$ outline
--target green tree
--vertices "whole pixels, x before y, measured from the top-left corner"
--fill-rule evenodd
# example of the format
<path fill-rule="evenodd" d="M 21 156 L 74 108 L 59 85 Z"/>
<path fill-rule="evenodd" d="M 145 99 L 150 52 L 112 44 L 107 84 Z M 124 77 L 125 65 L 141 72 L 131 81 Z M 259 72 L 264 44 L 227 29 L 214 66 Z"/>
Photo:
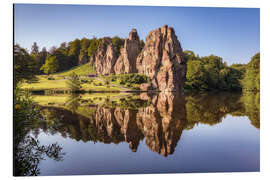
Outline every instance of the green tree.
<path fill-rule="evenodd" d="M 75 39 L 75 40 L 71 42 L 69 51 L 68 55 L 71 56 L 77 57 L 78 58 L 80 50 L 80 40 L 79 39 Z"/>
<path fill-rule="evenodd" d="M 76 73 L 72 73 L 69 77 L 69 80 L 67 81 L 67 85 L 69 89 L 73 92 L 74 92 L 78 91 L 81 87 L 81 83 L 79 77 Z"/>
<path fill-rule="evenodd" d="M 36 42 L 34 42 L 31 48 L 31 54 L 33 54 L 38 55 L 39 53 L 39 48 Z"/>
<path fill-rule="evenodd" d="M 57 71 L 59 67 L 58 61 L 56 57 L 57 56 L 47 55 L 45 64 L 41 67 L 41 69 L 45 74 L 49 74 L 57 72 Z"/>
<path fill-rule="evenodd" d="M 191 61 L 188 61 L 187 64 L 186 81 L 186 88 L 191 89 L 195 89 L 199 90 L 204 89 L 208 89 L 206 74 L 207 74 L 204 68 L 204 67 L 203 63 L 199 60 L 195 60 Z"/>
<path fill-rule="evenodd" d="M 196 57 L 193 51 L 187 50 L 185 51 L 184 52 L 184 57 L 186 61 L 187 63 L 187 61 L 196 60 L 196 58 L 198 61 L 199 57 L 197 58 Z"/>
<path fill-rule="evenodd" d="M 114 36 L 112 39 L 112 43 L 115 51 L 118 57 L 120 54 L 121 47 L 122 49 L 124 47 L 124 43 L 126 41 L 122 38 L 117 37 L 119 36 Z"/>
<path fill-rule="evenodd" d="M 93 57 L 97 51 L 99 46 L 101 43 L 102 39 L 98 39 L 94 37 L 94 38 L 90 40 L 90 43 L 88 49 L 88 55 L 89 57 Z"/>
<path fill-rule="evenodd" d="M 245 69 L 245 65 L 233 65 L 229 67 L 222 59 L 221 57 L 213 55 L 201 57 L 195 55 L 193 51 L 186 50 L 188 51 L 184 51 L 184 57 L 187 62 L 187 69 L 185 87 L 186 89 L 209 90 L 241 90 L 242 87 L 240 82 L 243 76 Z"/>
<path fill-rule="evenodd" d="M 19 82 L 24 79 L 26 80 L 30 80 L 34 79 L 35 76 L 34 75 L 36 72 L 36 64 L 34 60 L 23 47 L 22 49 L 17 43 L 14 47 L 14 81 L 15 85 Z"/>
<path fill-rule="evenodd" d="M 260 91 L 260 53 L 258 53 L 252 57 L 251 61 L 247 64 L 246 69 L 243 80 L 242 81 L 243 90 L 245 91 L 258 92 Z"/>
<path fill-rule="evenodd" d="M 41 117 L 40 110 L 34 103 L 30 97 L 30 93 L 23 91 L 16 87 L 14 91 L 14 99 L 13 122 L 13 144 L 14 170 L 13 172 L 15 176 L 35 176 L 40 174 L 39 163 L 46 158 L 50 158 L 59 161 L 63 160 L 64 154 L 61 147 L 57 143 L 45 145 L 41 145 L 39 141 L 31 135 L 30 131 L 38 126 L 43 120 L 41 122 Z"/>

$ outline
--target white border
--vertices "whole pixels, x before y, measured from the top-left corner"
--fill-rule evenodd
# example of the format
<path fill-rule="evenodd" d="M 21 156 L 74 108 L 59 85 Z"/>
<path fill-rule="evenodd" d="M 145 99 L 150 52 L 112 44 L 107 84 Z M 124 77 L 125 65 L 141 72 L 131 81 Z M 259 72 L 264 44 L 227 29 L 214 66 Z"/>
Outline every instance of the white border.
<path fill-rule="evenodd" d="M 162 174 L 140 175 L 119 175 L 79 176 L 65 176 L 43 177 L 37 177 L 37 179 L 90 179 L 127 179 L 136 180 L 141 178 L 146 179 L 174 179 L 178 178 L 187 179 L 205 179 L 209 180 L 214 179 L 253 179 L 269 179 L 270 172 L 269 157 L 270 151 L 269 146 L 270 118 L 270 97 L 269 80 L 270 74 L 268 69 L 270 68 L 269 43 L 270 42 L 269 35 L 270 31 L 269 24 L 270 10 L 268 0 L 183 0 L 110 0 L 52 0 L 12 0 L 1 2 L 0 10 L 1 14 L 1 34 L 1 83 L 1 127 L 1 155 L 2 155 L 0 168 L 2 179 L 13 179 L 12 174 L 12 135 L 11 131 L 12 127 L 12 49 L 12 41 L 13 31 L 12 26 L 13 24 L 12 3 L 30 3 L 53 4 L 81 4 L 112 5 L 133 5 L 168 6 L 179 6 L 214 7 L 252 7 L 261 8 L 261 62 L 261 173 L 221 173 L 177 174 Z"/>

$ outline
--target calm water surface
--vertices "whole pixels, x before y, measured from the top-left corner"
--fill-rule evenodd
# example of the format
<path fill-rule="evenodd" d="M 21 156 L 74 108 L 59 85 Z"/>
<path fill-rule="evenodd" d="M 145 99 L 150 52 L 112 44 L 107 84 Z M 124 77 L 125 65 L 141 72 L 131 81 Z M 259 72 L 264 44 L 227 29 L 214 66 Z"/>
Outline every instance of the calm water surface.
<path fill-rule="evenodd" d="M 227 172 L 260 171 L 260 134 L 259 99 L 258 95 L 245 95 L 233 93 L 191 94 L 187 95 L 165 94 L 148 94 L 144 93 L 134 95 L 122 94 L 72 95 L 34 96 L 34 100 L 40 105 L 44 118 L 34 125 L 28 133 L 39 141 L 41 145 L 49 145 L 55 143 L 61 148 L 62 158 L 57 161 L 46 156 L 38 165 L 41 175 L 117 174 L 136 173 L 172 173 L 195 172 Z"/>

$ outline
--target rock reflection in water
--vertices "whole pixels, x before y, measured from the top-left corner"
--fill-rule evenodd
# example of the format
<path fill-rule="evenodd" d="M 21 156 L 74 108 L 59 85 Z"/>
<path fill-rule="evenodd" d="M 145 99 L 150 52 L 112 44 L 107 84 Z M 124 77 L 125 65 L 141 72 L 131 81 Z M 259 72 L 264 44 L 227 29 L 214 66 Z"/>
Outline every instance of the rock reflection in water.
<path fill-rule="evenodd" d="M 123 104 L 116 104 L 107 99 L 106 103 L 97 105 L 90 104 L 82 105 L 77 108 L 71 107 L 61 107 L 43 106 L 42 111 L 46 114 L 47 122 L 41 124 L 41 129 L 46 132 L 53 133 L 59 132 L 64 137 L 69 137 L 78 141 L 81 140 L 85 142 L 90 141 L 108 143 L 113 143 L 117 144 L 121 142 L 127 142 L 132 151 L 136 152 L 140 142 L 144 139 L 149 149 L 166 157 L 167 156 L 174 153 L 175 148 L 181 137 L 183 130 L 192 129 L 196 124 L 201 123 L 213 125 L 221 122 L 223 117 L 229 114 L 237 116 L 250 116 L 249 109 L 246 108 L 243 98 L 240 94 L 224 94 L 192 95 L 184 96 L 179 94 L 167 93 L 152 94 L 142 93 L 138 99 L 127 99 L 119 101 Z M 256 124 L 259 129 L 259 118 L 256 114 L 250 117 L 258 117 L 253 120 L 251 119 L 252 124 Z M 259 113 L 259 109 L 257 109 L 252 111 Z M 75 101 L 79 101 L 77 96 Z M 47 123 L 52 121 L 55 123 Z"/>

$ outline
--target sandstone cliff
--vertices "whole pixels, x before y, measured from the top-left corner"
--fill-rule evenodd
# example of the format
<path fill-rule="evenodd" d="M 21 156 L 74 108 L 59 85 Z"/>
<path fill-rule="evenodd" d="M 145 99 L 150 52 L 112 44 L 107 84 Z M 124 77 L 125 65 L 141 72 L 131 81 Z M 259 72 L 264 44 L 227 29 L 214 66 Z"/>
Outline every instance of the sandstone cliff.
<path fill-rule="evenodd" d="M 175 34 L 174 29 L 166 25 L 161 28 L 151 31 L 146 38 L 145 46 L 142 51 L 137 58 L 136 62 L 136 66 L 138 70 L 138 73 L 148 75 L 151 79 L 151 84 L 154 89 L 162 91 L 183 91 L 184 84 L 186 71 L 186 66 L 185 62 L 183 58 L 183 52 L 180 44 Z"/>
<path fill-rule="evenodd" d="M 114 73 L 114 68 L 113 68 L 116 61 L 117 57 L 115 50 L 114 50 L 111 38 L 105 37 L 102 41 L 99 47 L 98 48 L 97 52 L 95 55 L 95 60 L 94 65 L 95 63 L 96 73 L 99 75 L 107 75 L 113 73 Z"/>
<path fill-rule="evenodd" d="M 129 34 L 129 38 L 125 40 L 125 42 L 124 46 L 121 50 L 121 53 L 115 64 L 114 69 L 114 70 L 116 74 L 125 73 L 135 73 L 137 72 L 136 63 L 136 59 L 138 55 L 140 52 L 140 42 L 139 37 L 137 33 L 136 29 L 132 29 L 132 30 Z"/>

